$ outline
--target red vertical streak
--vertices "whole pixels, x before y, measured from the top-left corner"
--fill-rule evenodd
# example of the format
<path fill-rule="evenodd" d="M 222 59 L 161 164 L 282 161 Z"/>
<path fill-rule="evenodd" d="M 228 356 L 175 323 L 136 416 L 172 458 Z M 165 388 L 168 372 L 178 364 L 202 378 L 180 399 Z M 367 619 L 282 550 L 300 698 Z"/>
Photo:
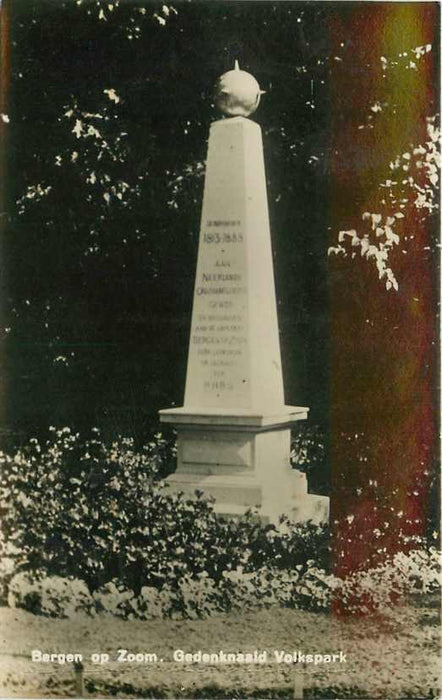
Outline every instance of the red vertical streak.
<path fill-rule="evenodd" d="M 435 393 L 437 378 L 437 256 L 423 250 L 431 244 L 433 221 L 420 222 L 414 207 L 410 203 L 405 212 L 400 236 L 414 236 L 405 255 L 400 248 L 392 256 L 391 264 L 399 281 L 399 291 L 386 291 L 373 263 L 357 255 L 353 260 L 331 259 L 331 328 L 332 524 L 335 520 L 334 572 L 341 575 L 363 568 L 403 547 L 403 535 L 422 535 L 425 530 L 429 500 L 429 485 L 437 463 L 437 403 Z M 386 39 L 401 31 L 400 17 L 407 19 L 407 27 L 416 27 L 416 32 L 403 36 L 401 52 L 437 40 L 438 10 L 436 4 L 406 3 L 406 17 L 401 3 L 361 3 L 348 11 L 344 23 L 341 15 L 335 18 L 332 29 L 337 56 L 342 37 L 354 37 L 354 72 L 335 71 L 332 86 L 333 95 L 332 206 L 330 225 L 334 235 L 341 229 L 360 228 L 363 211 L 379 212 L 379 185 L 388 175 L 388 162 L 410 146 L 426 142 L 426 118 L 436 111 L 436 85 L 432 56 L 419 63 L 419 92 L 411 95 L 412 77 L 404 71 L 402 84 L 393 82 L 392 73 L 384 79 L 380 71 L 380 57 L 388 55 L 391 46 Z M 384 116 L 383 130 L 358 130 L 369 105 L 379 102 L 396 103 L 398 116 Z M 354 79 L 358 68 L 361 76 L 359 85 Z"/>

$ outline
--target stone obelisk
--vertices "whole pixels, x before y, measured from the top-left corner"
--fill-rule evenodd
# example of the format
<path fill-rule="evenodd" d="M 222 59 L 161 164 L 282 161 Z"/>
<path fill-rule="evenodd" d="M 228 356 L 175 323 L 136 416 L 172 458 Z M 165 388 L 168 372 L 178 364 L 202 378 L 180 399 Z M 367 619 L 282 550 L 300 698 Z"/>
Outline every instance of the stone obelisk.
<path fill-rule="evenodd" d="M 263 519 L 276 520 L 283 512 L 297 520 L 325 521 L 328 516 L 328 498 L 308 494 L 305 475 L 290 466 L 290 427 L 296 422 L 307 418 L 308 408 L 285 405 L 279 339 L 261 130 L 258 124 L 246 118 L 257 108 L 262 93 L 256 80 L 236 64 L 235 69 L 222 75 L 216 86 L 216 104 L 225 117 L 211 125 L 208 150 L 187 370 L 184 407 L 159 411 L 161 421 L 175 425 L 178 437 L 177 471 L 167 479 L 173 488 L 192 496 L 198 490 L 215 498 L 215 510 L 226 515 L 240 515 L 252 506 L 258 506 Z"/>

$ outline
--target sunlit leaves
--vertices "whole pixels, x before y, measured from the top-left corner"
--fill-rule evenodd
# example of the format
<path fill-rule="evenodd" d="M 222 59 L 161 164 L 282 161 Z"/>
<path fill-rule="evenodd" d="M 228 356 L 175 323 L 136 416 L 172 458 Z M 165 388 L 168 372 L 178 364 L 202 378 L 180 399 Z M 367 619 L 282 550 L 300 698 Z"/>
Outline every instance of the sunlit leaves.
<path fill-rule="evenodd" d="M 350 254 L 355 255 L 352 249 L 359 249 L 361 256 L 376 263 L 379 279 L 384 281 L 387 290 L 393 289 L 397 291 L 400 285 L 389 262 L 390 251 L 395 247 L 406 244 L 407 238 L 413 238 L 412 232 L 406 237 L 397 232 L 400 220 L 407 220 L 407 215 L 412 215 L 413 209 L 418 211 L 421 217 L 425 217 L 439 208 L 438 195 L 440 160 L 440 130 L 434 126 L 435 117 L 427 118 L 427 132 L 429 140 L 417 146 L 410 145 L 408 150 L 390 162 L 389 167 L 395 179 L 388 178 L 378 185 L 383 197 L 379 203 L 380 212 L 365 212 L 361 215 L 362 225 L 359 229 L 341 230 L 338 234 L 338 245 L 330 247 L 328 252 L 345 257 Z"/>
<path fill-rule="evenodd" d="M 30 200 L 34 203 L 41 201 L 45 197 L 47 196 L 52 189 L 52 185 L 47 185 L 45 186 L 42 182 L 37 184 L 28 186 L 25 193 L 18 199 L 16 203 L 18 208 L 18 213 L 23 215 Z"/>
<path fill-rule="evenodd" d="M 197 203 L 195 197 L 198 192 L 195 188 L 195 182 L 203 178 L 205 171 L 205 163 L 198 161 L 187 165 L 178 175 L 177 173 L 171 174 L 168 190 L 170 192 L 167 204 L 172 209 L 178 210 L 186 199 L 188 202 L 189 196 L 193 196 L 196 205 Z"/>
<path fill-rule="evenodd" d="M 100 22 L 110 22 L 115 14 L 119 20 L 118 25 L 125 34 L 126 38 L 131 41 L 141 39 L 146 21 L 154 22 L 162 27 L 166 26 L 171 17 L 178 14 L 177 9 L 171 4 L 157 2 L 146 5 L 139 6 L 126 0 L 113 0 L 110 2 L 107 0 L 76 0 L 77 6 L 87 13 L 87 15 L 95 17 Z"/>
<path fill-rule="evenodd" d="M 398 54 L 392 55 L 387 58 L 386 56 L 381 56 L 380 60 L 383 73 L 389 70 L 393 70 L 399 68 L 410 70 L 418 70 L 417 62 L 432 50 L 432 44 L 428 44 L 404 50 Z"/>
<path fill-rule="evenodd" d="M 109 99 L 117 104 L 120 102 L 120 98 L 117 94 L 115 90 L 113 88 L 111 89 L 105 89 L 103 92 L 108 95 Z"/>

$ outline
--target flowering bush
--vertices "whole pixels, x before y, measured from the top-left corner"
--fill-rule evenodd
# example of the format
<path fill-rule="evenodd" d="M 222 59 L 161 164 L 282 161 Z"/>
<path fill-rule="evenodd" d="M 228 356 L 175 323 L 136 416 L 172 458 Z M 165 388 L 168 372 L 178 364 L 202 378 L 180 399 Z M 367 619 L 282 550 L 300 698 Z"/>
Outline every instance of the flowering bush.
<path fill-rule="evenodd" d="M 412 593 L 436 592 L 440 590 L 440 560 L 436 550 L 429 552 L 417 550 L 405 555 L 397 555 L 384 565 L 365 572 L 358 572 L 344 579 L 328 574 L 310 561 L 307 570 L 303 571 L 300 565 L 291 571 L 268 567 L 249 573 L 241 567 L 224 573 L 222 579 L 217 582 L 203 573 L 194 577 L 184 575 L 176 585 L 165 584 L 160 590 L 150 586 L 143 586 L 138 594 L 116 579 L 90 594 L 83 582 L 59 577 L 46 577 L 40 572 L 22 572 L 13 578 L 10 585 L 8 601 L 11 606 L 24 608 L 35 613 L 59 617 L 68 617 L 79 611 L 94 615 L 98 613 L 129 619 L 153 619 L 170 617 L 176 619 L 198 619 L 219 613 L 276 606 L 323 612 L 330 610 L 331 604 L 337 614 L 358 615 L 379 612 L 388 615 L 392 609 L 392 604 Z"/>
<path fill-rule="evenodd" d="M 20 561 L 26 560 L 21 551 L 10 541 L 6 543 L 0 530 L 0 605 L 7 603 L 9 583 L 20 567 Z"/>
<path fill-rule="evenodd" d="M 89 610 L 91 603 L 91 596 L 85 583 L 77 579 L 67 579 L 56 576 L 47 577 L 41 572 L 21 572 L 12 578 L 9 587 L 8 603 L 10 607 L 17 607 L 24 608 L 35 613 L 53 617 L 70 617 L 79 610 Z"/>
<path fill-rule="evenodd" d="M 221 589 L 224 593 L 228 609 L 237 609 L 265 607 L 276 605 L 314 611 L 324 611 L 328 609 L 331 601 L 331 595 L 336 579 L 322 569 L 318 569 L 313 561 L 308 561 L 307 566 L 299 565 L 291 570 L 284 570 L 272 567 L 264 567 L 254 572 L 247 573 L 240 569 L 225 573 Z"/>
<path fill-rule="evenodd" d="M 22 572 L 12 579 L 8 601 L 11 606 L 22 607 L 35 613 L 60 617 L 68 617 L 80 610 L 90 614 L 107 614 L 128 619 L 152 619 L 170 617 L 177 619 L 200 619 L 216 613 L 269 607 L 275 605 L 319 612 L 329 611 L 332 604 L 337 614 L 358 615 L 379 612 L 389 615 L 393 604 L 411 593 L 439 592 L 441 583 L 439 554 L 435 549 L 429 552 L 415 550 L 407 554 L 398 554 L 383 565 L 365 572 L 358 572 L 344 579 L 328 574 L 310 561 L 305 572 L 300 565 L 291 571 L 269 567 L 247 572 L 241 567 L 225 572 L 218 583 L 204 573 L 193 577 L 184 575 L 175 586 L 166 583 L 161 590 L 145 585 L 138 594 L 117 580 L 109 582 L 91 595 L 83 582 Z"/>
<path fill-rule="evenodd" d="M 334 601 L 335 611 L 339 614 L 351 614 L 355 615 L 368 614 L 374 611 L 380 611 L 387 612 L 395 602 L 407 595 L 433 593 L 441 590 L 441 558 L 440 553 L 434 546 L 427 549 L 412 550 L 407 553 L 399 552 L 375 568 L 356 572 L 344 579 L 338 579 Z"/>
<path fill-rule="evenodd" d="M 81 610 L 130 618 L 180 617 L 198 618 L 222 611 L 278 605 L 318 611 L 328 610 L 332 604 L 338 613 L 357 614 L 383 609 L 407 593 L 432 592 L 440 588 L 440 563 L 436 549 L 416 540 L 404 544 L 404 550 L 388 558 L 370 561 L 365 569 L 338 578 L 330 573 L 330 543 L 327 529 L 310 523 L 296 524 L 283 517 L 278 525 L 262 524 L 252 511 L 239 520 L 224 520 L 213 512 L 213 503 L 201 497 L 186 501 L 182 494 L 170 494 L 159 477 L 169 449 L 160 435 L 137 451 L 132 440 L 122 439 L 106 447 L 97 433 L 84 443 L 67 428 L 55 432 L 43 448 L 35 439 L 12 455 L 1 454 L 0 507 L 3 515 L 2 552 L 0 574 L 4 600 L 9 583 L 8 603 L 45 615 L 62 616 Z M 334 547 L 342 545 L 338 536 Z"/>

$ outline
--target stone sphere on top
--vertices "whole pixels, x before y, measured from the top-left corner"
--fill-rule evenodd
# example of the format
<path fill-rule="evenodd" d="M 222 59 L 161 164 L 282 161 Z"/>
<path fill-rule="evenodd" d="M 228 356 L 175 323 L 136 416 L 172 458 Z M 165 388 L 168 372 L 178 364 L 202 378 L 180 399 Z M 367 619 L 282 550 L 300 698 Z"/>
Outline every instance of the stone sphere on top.
<path fill-rule="evenodd" d="M 223 74 L 218 80 L 215 87 L 215 103 L 218 109 L 225 115 L 230 117 L 239 116 L 247 117 L 255 111 L 259 104 L 261 95 L 263 92 L 255 78 L 249 73 L 240 69 L 237 61 L 235 61 L 235 68 Z"/>

